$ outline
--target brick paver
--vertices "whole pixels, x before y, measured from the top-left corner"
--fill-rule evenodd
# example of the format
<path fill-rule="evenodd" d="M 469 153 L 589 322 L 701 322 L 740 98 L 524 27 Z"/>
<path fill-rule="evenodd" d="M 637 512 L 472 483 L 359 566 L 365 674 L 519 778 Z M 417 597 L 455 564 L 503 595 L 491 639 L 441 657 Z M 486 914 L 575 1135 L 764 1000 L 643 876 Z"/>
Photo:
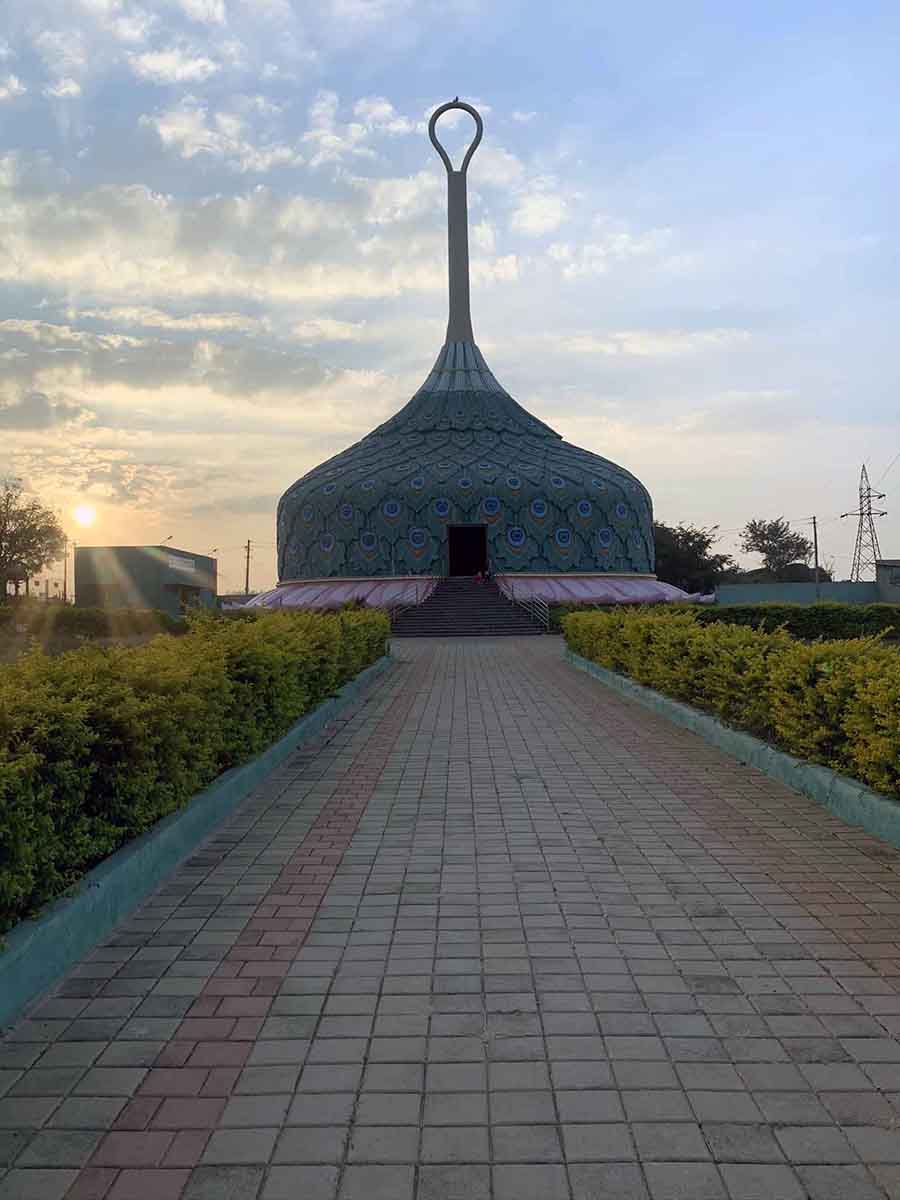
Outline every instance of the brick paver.
<path fill-rule="evenodd" d="M 395 647 L 400 662 L 315 744 L 294 755 L 149 901 L 0 1044 L 0 1197 L 51 1200 L 491 1200 L 872 1200 L 900 1195 L 900 854 L 569 668 L 556 638 L 495 642 L 404 642 Z"/>

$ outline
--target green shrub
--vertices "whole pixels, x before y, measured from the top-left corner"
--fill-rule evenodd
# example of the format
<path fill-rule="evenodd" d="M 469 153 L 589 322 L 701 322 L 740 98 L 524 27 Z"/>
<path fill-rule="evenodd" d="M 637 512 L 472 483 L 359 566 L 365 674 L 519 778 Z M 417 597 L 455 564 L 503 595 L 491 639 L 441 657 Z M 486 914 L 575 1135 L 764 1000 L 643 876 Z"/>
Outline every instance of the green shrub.
<path fill-rule="evenodd" d="M 772 633 L 722 621 L 706 621 L 704 609 L 619 609 L 608 612 L 570 613 L 562 622 L 567 644 L 577 654 L 675 698 L 712 713 L 731 726 L 748 731 L 800 757 L 829 766 L 884 792 L 900 796 L 900 652 L 874 637 L 804 643 L 777 626 Z"/>
<path fill-rule="evenodd" d="M 732 625 L 743 625 L 767 631 L 783 628 L 793 636 L 804 640 L 857 638 L 887 633 L 894 630 L 900 633 L 900 605 L 886 604 L 856 605 L 825 602 L 807 605 L 770 603 L 750 605 L 701 606 L 695 609 L 698 621 L 703 624 L 723 622 Z"/>
<path fill-rule="evenodd" d="M 9 632 L 14 629 L 23 629 L 27 635 L 43 642 L 66 639 L 123 638 L 141 635 L 184 632 L 186 623 L 158 610 L 85 608 L 31 600 L 25 600 L 0 607 L 0 631 Z"/>
<path fill-rule="evenodd" d="M 269 613 L 247 622 L 197 614 L 184 637 L 160 636 L 137 648 L 89 646 L 50 658 L 36 649 L 0 672 L 0 931 L 60 893 L 99 860 L 179 807 L 222 772 L 262 750 L 383 652 L 390 628 L 384 614 L 364 609 L 331 614 Z"/>

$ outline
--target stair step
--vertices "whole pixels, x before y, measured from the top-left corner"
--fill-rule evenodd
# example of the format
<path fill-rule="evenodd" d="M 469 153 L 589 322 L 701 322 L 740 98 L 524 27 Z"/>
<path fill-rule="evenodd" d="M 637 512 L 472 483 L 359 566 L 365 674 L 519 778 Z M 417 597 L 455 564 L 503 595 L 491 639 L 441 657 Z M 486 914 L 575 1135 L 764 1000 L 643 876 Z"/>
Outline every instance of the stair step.
<path fill-rule="evenodd" d="M 400 637 L 450 637 L 483 636 L 489 637 L 538 635 L 544 632 L 543 628 L 531 619 L 527 612 L 514 604 L 503 595 L 495 583 L 479 583 L 468 577 L 450 577 L 439 581 L 430 597 L 421 604 L 401 612 L 392 622 L 394 635 Z"/>

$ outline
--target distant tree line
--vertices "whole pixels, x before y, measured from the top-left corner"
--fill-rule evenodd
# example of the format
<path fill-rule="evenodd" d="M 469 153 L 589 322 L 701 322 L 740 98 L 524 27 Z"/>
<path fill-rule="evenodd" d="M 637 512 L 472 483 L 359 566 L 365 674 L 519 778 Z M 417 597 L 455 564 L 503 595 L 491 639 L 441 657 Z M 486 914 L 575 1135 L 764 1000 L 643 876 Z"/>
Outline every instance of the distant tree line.
<path fill-rule="evenodd" d="M 741 532 L 741 549 L 746 553 L 757 553 L 762 557 L 763 567 L 748 571 L 741 570 L 730 554 L 713 552 L 713 547 L 719 539 L 719 526 L 698 527 L 681 523 L 675 526 L 654 522 L 657 578 L 692 593 L 712 591 L 717 584 L 745 582 L 806 582 L 814 579 L 814 569 L 808 565 L 813 553 L 813 542 L 792 529 L 783 516 L 773 519 L 755 519 L 748 521 Z M 820 567 L 820 579 L 824 581 L 831 579 L 830 572 Z"/>

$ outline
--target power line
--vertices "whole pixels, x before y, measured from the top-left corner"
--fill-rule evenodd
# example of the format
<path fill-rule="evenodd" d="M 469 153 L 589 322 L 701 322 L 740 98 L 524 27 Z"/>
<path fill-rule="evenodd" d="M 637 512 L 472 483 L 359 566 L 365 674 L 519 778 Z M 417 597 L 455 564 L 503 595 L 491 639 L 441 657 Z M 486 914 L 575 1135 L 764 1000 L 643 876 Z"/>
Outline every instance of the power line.
<path fill-rule="evenodd" d="M 880 486 L 880 485 L 886 477 L 890 471 L 900 458 L 900 452 L 898 452 L 891 461 L 888 466 L 877 481 L 876 486 Z"/>

